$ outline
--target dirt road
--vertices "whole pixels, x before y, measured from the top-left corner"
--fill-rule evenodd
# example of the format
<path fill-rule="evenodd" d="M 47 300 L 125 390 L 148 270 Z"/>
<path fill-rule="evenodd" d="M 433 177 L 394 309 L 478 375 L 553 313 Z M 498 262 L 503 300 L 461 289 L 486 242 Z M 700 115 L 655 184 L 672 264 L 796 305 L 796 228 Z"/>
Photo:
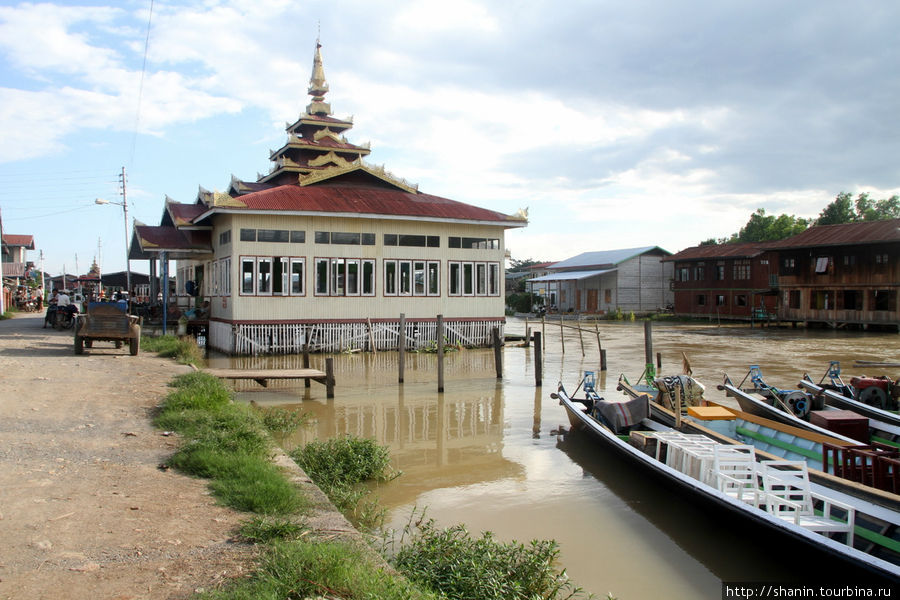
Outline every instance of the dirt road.
<path fill-rule="evenodd" d="M 72 333 L 42 329 L 42 315 L 27 315 L 0 322 L 0 598 L 28 599 L 93 598 L 98 599 L 185 598 L 199 588 L 209 588 L 229 578 L 244 575 L 252 559 L 252 548 L 229 540 L 244 515 L 216 505 L 204 482 L 157 468 L 174 450 L 176 441 L 152 427 L 149 414 L 167 392 L 167 382 L 187 368 L 151 355 L 130 356 L 107 342 L 98 342 L 82 356 L 74 356 Z"/>

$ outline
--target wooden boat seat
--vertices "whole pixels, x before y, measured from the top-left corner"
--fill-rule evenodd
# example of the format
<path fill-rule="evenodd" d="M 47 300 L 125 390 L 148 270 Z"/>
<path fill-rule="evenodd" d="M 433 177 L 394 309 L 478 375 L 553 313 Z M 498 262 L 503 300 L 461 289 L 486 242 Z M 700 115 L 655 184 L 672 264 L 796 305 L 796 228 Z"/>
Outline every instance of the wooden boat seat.
<path fill-rule="evenodd" d="M 760 467 L 767 510 L 774 516 L 819 533 L 846 533 L 846 545 L 853 546 L 855 519 L 855 508 L 829 497 L 812 492 L 809 481 L 807 463 L 802 461 L 792 461 L 774 460 L 762 462 Z M 842 517 L 832 513 L 835 507 L 844 513 Z M 816 514 L 816 508 L 820 505 L 821 515 Z"/>
<path fill-rule="evenodd" d="M 755 448 L 751 445 L 729 445 L 719 444 L 712 449 L 714 454 L 710 483 L 721 492 L 737 500 L 759 507 L 763 502 L 764 494 L 759 484 L 758 467 L 755 455 Z"/>

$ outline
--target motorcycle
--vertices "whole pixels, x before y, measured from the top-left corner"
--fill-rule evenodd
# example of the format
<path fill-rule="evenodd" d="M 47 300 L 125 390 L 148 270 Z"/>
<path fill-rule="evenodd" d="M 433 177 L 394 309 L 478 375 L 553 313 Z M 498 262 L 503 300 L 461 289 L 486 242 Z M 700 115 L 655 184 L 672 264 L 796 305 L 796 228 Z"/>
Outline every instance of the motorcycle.
<path fill-rule="evenodd" d="M 57 304 L 49 304 L 46 311 L 44 323 L 42 328 L 46 328 L 49 324 L 52 328 L 55 324 L 55 317 L 57 310 Z"/>
<path fill-rule="evenodd" d="M 58 307 L 54 314 L 53 325 L 54 329 L 61 330 L 70 329 L 73 327 L 76 320 L 76 316 L 79 312 L 77 306 L 73 304 L 70 304 L 62 307 Z"/>

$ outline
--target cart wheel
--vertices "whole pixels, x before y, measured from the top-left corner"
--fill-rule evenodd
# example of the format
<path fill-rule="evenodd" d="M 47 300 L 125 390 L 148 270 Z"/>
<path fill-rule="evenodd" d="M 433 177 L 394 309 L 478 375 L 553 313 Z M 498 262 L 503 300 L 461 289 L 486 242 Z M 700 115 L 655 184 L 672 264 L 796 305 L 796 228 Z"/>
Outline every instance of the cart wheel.
<path fill-rule="evenodd" d="M 76 334 L 74 337 L 74 351 L 76 355 L 80 355 L 84 353 L 84 339 L 80 336 Z"/>
<path fill-rule="evenodd" d="M 129 345 L 130 355 L 134 356 L 138 355 L 140 347 L 140 329 L 139 325 L 136 329 L 136 335 L 129 340 Z"/>
<path fill-rule="evenodd" d="M 121 340 L 116 340 L 115 343 L 115 348 L 120 350 L 123 344 Z"/>

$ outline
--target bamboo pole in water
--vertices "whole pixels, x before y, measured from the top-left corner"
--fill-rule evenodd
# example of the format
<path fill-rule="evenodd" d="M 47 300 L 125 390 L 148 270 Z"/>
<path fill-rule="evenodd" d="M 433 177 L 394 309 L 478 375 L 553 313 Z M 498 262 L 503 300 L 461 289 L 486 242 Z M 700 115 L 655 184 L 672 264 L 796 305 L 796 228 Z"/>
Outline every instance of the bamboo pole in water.
<path fill-rule="evenodd" d="M 405 330 L 406 328 L 405 314 L 401 313 L 399 321 L 398 353 L 398 370 L 399 368 L 398 382 L 403 384 L 404 380 L 405 360 L 406 338 Z"/>
<path fill-rule="evenodd" d="M 438 314 L 436 328 L 437 326 L 436 336 L 438 345 L 437 348 L 437 362 L 438 384 L 438 393 L 444 393 L 444 354 L 443 331 L 443 315 Z"/>

